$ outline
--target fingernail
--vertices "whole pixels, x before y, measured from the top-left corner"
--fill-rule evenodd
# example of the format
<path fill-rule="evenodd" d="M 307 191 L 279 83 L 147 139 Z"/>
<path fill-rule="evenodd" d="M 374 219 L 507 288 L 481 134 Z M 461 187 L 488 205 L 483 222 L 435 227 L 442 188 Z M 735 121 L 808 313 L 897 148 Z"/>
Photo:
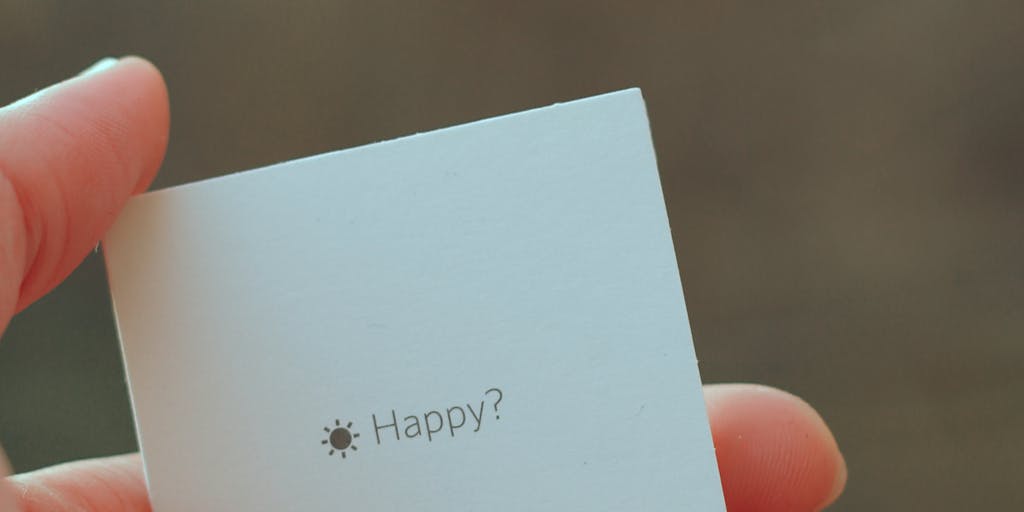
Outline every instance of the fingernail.
<path fill-rule="evenodd" d="M 833 503 L 838 499 L 845 487 L 848 477 L 848 470 L 844 459 L 840 459 L 841 466 L 837 470 L 833 486 L 828 498 L 821 507 L 823 509 Z"/>
<path fill-rule="evenodd" d="M 106 57 L 98 61 L 78 74 L 77 77 L 94 74 L 108 69 L 119 63 L 118 59 L 111 57 Z M 0 107 L 5 109 L 21 107 L 30 103 L 42 96 L 46 91 L 50 90 L 53 86 L 48 86 L 5 106 L 0 103 Z"/>
<path fill-rule="evenodd" d="M 106 57 L 101 59 L 80 73 L 79 76 L 83 76 L 97 73 L 110 68 L 117 64 L 118 59 L 111 57 Z"/>

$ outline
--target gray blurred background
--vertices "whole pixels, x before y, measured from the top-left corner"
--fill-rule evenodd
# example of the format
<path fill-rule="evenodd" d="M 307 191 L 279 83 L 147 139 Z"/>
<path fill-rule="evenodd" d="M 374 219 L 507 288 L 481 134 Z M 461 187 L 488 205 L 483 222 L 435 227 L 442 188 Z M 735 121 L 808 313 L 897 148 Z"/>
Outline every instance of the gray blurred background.
<path fill-rule="evenodd" d="M 846 2 L 602 2 L 173 2 L 72 2 L 0 0 L 0 104 L 76 73 L 104 55 L 142 54 L 164 71 L 172 100 L 171 144 L 156 188 L 631 86 L 641 86 L 647 100 L 704 380 L 759 381 L 794 391 L 816 406 L 833 428 L 849 463 L 850 485 L 834 510 L 1024 510 L 1024 177 L 1024 3 L 905 0 Z M 18 471 L 65 460 L 134 450 L 135 440 L 101 257 L 93 254 L 62 287 L 13 320 L 0 345 L 0 440 Z"/>

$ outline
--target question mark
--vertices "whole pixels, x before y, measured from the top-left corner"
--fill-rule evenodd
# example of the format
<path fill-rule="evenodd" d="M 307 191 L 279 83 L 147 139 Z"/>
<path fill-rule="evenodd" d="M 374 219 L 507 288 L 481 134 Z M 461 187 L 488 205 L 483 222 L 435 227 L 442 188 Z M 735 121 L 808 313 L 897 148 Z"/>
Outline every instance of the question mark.
<path fill-rule="evenodd" d="M 502 391 L 497 388 L 491 388 L 485 392 L 485 396 L 493 392 L 497 392 L 498 396 L 497 400 L 494 403 L 494 408 L 496 416 L 496 419 L 500 419 L 500 416 L 498 416 L 498 404 L 502 401 L 503 395 Z"/>

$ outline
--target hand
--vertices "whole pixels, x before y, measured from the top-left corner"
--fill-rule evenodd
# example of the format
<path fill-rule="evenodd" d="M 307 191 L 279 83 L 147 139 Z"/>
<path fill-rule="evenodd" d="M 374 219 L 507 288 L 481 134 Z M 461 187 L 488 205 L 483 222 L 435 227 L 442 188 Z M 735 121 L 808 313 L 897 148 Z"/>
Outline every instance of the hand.
<path fill-rule="evenodd" d="M 146 190 L 161 163 L 168 139 L 169 113 L 167 94 L 161 75 L 151 64 L 138 58 L 102 61 L 85 73 L 0 110 L 0 333 L 13 315 L 60 283 L 96 244 L 131 194 Z M 799 398 L 771 388 L 752 385 L 711 385 L 704 388 L 727 504 L 731 512 L 817 511 L 835 500 L 846 482 L 846 468 L 832 435 L 817 413 Z M 0 481 L 0 512 L 72 511 L 111 512 L 148 511 L 149 506 L 140 458 L 136 454 L 64 464 Z M 0 452 L 0 476 L 7 473 Z"/>

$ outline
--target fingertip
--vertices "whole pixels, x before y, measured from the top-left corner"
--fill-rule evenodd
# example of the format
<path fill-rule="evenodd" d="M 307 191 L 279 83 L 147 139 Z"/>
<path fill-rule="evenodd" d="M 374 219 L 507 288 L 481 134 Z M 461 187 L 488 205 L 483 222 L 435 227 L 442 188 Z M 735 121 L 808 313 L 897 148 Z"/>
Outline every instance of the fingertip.
<path fill-rule="evenodd" d="M 72 116 L 88 120 L 101 131 L 107 131 L 123 139 L 131 139 L 133 146 L 127 154 L 140 162 L 142 171 L 133 185 L 132 193 L 140 193 L 146 190 L 158 171 L 168 144 L 170 116 L 168 91 L 162 72 L 150 61 L 134 54 L 119 58 L 108 57 L 101 59 L 78 75 L 33 96 L 53 96 L 53 100 L 40 102 L 43 110 L 53 110 L 45 113 L 44 117 L 56 119 Z M 61 94 L 78 102 L 78 108 L 69 108 L 70 101 L 59 102 Z M 101 106 L 105 107 L 106 114 L 92 110 Z M 51 102 L 58 102 L 55 106 L 44 105 Z M 19 103 L 32 104 L 23 100 Z"/>
<path fill-rule="evenodd" d="M 123 92 L 130 92 L 134 108 L 128 110 L 131 116 L 127 122 L 131 126 L 139 128 L 143 131 L 137 135 L 143 142 L 141 146 L 147 150 L 143 157 L 145 164 L 133 189 L 133 194 L 144 192 L 154 179 L 163 159 L 169 139 L 170 115 L 169 98 L 165 80 L 162 73 L 150 60 L 134 55 L 119 58 L 115 66 L 117 74 L 98 73 L 106 80 L 117 80 L 119 87 L 103 84 L 111 90 L 119 89 Z"/>
<path fill-rule="evenodd" d="M 818 511 L 831 503 L 838 497 L 845 485 L 847 476 L 846 466 L 834 437 L 822 418 L 809 404 L 792 394 L 766 386 L 745 384 L 706 385 L 705 394 L 728 509 L 732 512 L 741 511 Z"/>

